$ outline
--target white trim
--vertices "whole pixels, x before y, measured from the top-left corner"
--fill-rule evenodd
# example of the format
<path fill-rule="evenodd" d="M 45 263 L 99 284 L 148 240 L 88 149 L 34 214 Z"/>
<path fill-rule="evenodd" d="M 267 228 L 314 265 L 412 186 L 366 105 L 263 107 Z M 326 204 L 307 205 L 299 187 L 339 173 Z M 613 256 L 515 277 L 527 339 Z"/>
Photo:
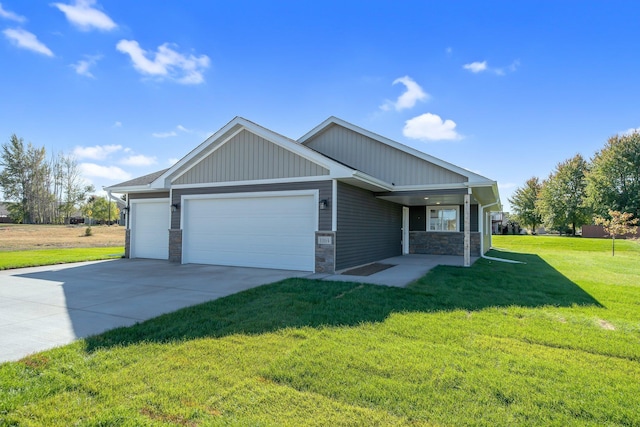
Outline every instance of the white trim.
<path fill-rule="evenodd" d="M 426 205 L 426 232 L 461 232 L 460 217 L 460 205 Z M 445 210 L 443 209 L 452 210 L 456 210 L 456 230 L 431 230 L 429 226 L 430 214 L 429 209 L 438 209 Z"/>
<path fill-rule="evenodd" d="M 410 214 L 410 210 L 408 206 L 403 206 L 402 209 L 402 254 L 404 255 L 409 254 L 409 230 Z"/>
<path fill-rule="evenodd" d="M 319 176 L 310 176 L 304 177 L 284 178 L 257 180 L 235 181 L 216 182 L 192 184 L 173 184 L 171 188 L 178 189 L 204 188 L 211 187 L 245 186 L 249 185 L 253 186 L 258 185 L 275 184 L 297 182 L 310 182 L 332 180 L 333 178 L 328 175 L 321 175 Z"/>
<path fill-rule="evenodd" d="M 395 186 L 380 179 L 374 177 L 365 173 L 355 170 L 352 175 L 352 177 L 361 181 L 368 183 L 386 190 L 391 191 L 395 189 Z"/>
<path fill-rule="evenodd" d="M 315 204 L 314 214 L 315 232 L 319 231 L 319 207 L 319 190 L 315 189 L 316 190 L 302 190 L 280 191 L 253 192 L 237 193 L 204 194 L 190 195 L 181 195 L 181 216 L 180 221 L 181 229 L 184 229 L 184 222 L 185 202 L 189 200 L 200 199 L 231 199 L 254 198 L 284 197 L 307 196 L 314 196 L 314 206 Z"/>
<path fill-rule="evenodd" d="M 335 232 L 337 231 L 337 211 L 338 205 L 337 207 L 338 202 L 337 185 L 337 180 L 334 179 L 332 182 L 332 231 Z"/>
<path fill-rule="evenodd" d="M 484 249 L 484 235 L 486 232 L 486 230 L 484 230 L 484 212 L 483 207 L 479 202 L 478 204 L 478 230 L 481 231 L 480 236 L 480 251 L 481 255 L 484 254 L 483 247 Z"/>

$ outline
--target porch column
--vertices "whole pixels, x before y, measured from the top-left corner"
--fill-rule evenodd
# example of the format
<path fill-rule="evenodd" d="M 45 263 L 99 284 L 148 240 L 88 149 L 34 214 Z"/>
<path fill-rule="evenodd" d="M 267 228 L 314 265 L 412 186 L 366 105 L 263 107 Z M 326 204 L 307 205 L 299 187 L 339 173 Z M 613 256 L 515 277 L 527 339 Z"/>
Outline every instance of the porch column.
<path fill-rule="evenodd" d="M 464 266 L 469 268 L 470 264 L 470 201 L 470 194 L 468 193 L 464 195 Z M 471 189 L 468 190 L 471 191 Z"/>

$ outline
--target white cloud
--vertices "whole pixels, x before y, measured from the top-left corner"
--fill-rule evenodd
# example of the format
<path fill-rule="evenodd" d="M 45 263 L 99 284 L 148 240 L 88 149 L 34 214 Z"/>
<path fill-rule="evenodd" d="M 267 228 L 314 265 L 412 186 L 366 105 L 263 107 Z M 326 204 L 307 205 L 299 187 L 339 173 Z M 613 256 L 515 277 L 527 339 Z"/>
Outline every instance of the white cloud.
<path fill-rule="evenodd" d="M 625 131 L 619 133 L 623 136 L 627 135 L 631 135 L 635 133 L 640 133 L 640 127 L 636 128 L 630 128 Z"/>
<path fill-rule="evenodd" d="M 175 131 L 172 131 L 168 132 L 160 132 L 152 133 L 152 136 L 158 138 L 164 138 L 173 137 L 177 136 L 177 133 Z"/>
<path fill-rule="evenodd" d="M 107 158 L 110 154 L 123 150 L 123 147 L 120 145 L 97 145 L 89 147 L 76 146 L 73 151 L 74 156 L 80 159 L 87 158 L 85 159 L 103 160 Z"/>
<path fill-rule="evenodd" d="M 110 17 L 100 10 L 92 7 L 96 3 L 95 0 L 76 0 L 74 4 L 54 3 L 52 5 L 64 13 L 68 21 L 83 31 L 88 31 L 92 29 L 96 29 L 104 31 L 109 31 L 118 27 Z"/>
<path fill-rule="evenodd" d="M 443 121 L 440 116 L 430 113 L 426 113 L 406 121 L 403 130 L 403 135 L 409 138 L 425 141 L 446 140 L 455 140 L 463 138 L 455 131 L 456 123 L 451 120 L 447 120 Z"/>
<path fill-rule="evenodd" d="M 196 56 L 191 54 L 187 55 L 182 54 L 173 49 L 169 43 L 165 43 L 157 48 L 157 52 L 149 52 L 141 48 L 137 41 L 133 40 L 120 40 L 116 47 L 118 51 L 129 55 L 133 63 L 134 68 L 142 74 L 147 75 L 161 79 L 170 79 L 182 84 L 199 84 L 204 82 L 203 72 L 208 68 L 210 63 L 209 59 L 206 55 Z"/>
<path fill-rule="evenodd" d="M 120 163 L 121 164 L 129 166 L 149 166 L 153 165 L 157 163 L 156 157 L 152 157 L 143 155 L 132 155 L 128 157 L 121 160 Z"/>
<path fill-rule="evenodd" d="M 499 76 L 504 76 L 508 72 L 515 72 L 520 65 L 520 61 L 516 60 L 506 67 L 497 68 L 489 67 L 486 60 L 482 62 L 475 62 L 463 65 L 463 68 L 472 72 L 473 73 L 487 72 L 491 72 Z"/>
<path fill-rule="evenodd" d="M 77 74 L 92 78 L 95 78 L 93 74 L 90 72 L 90 68 L 96 64 L 102 57 L 101 55 L 96 55 L 94 56 L 85 56 L 85 59 L 81 60 L 74 64 L 71 64 L 71 67 L 75 70 Z"/>
<path fill-rule="evenodd" d="M 131 175 L 120 168 L 116 166 L 104 166 L 92 163 L 80 163 L 80 167 L 82 174 L 86 176 L 102 178 L 115 181 L 123 181 L 131 179 Z"/>
<path fill-rule="evenodd" d="M 487 61 L 482 61 L 484 62 L 473 62 L 468 64 L 464 64 L 462 68 L 469 70 L 474 73 L 478 73 L 487 70 Z"/>
<path fill-rule="evenodd" d="M 177 128 L 179 130 L 186 133 L 192 133 L 193 131 L 182 126 L 183 125 L 178 125 Z"/>
<path fill-rule="evenodd" d="M 35 34 L 19 28 L 17 29 L 4 29 L 3 34 L 18 47 L 33 51 L 50 57 L 54 56 L 53 52 L 44 44 L 37 39 Z"/>
<path fill-rule="evenodd" d="M 13 12 L 7 10 L 3 8 L 2 4 L 0 2 L 0 17 L 6 19 L 14 21 L 20 23 L 25 23 L 27 19 L 23 16 L 17 14 Z"/>
<path fill-rule="evenodd" d="M 112 127 L 117 128 L 122 127 L 122 122 L 118 121 L 116 121 L 112 126 Z"/>
<path fill-rule="evenodd" d="M 425 101 L 430 97 L 410 76 L 404 76 L 393 81 L 393 85 L 401 83 L 406 87 L 406 91 L 400 95 L 396 101 L 394 102 L 387 100 L 380 108 L 385 111 L 391 110 L 392 108 L 398 111 L 411 108 L 419 101 Z"/>
<path fill-rule="evenodd" d="M 169 158 L 167 162 L 169 166 L 172 166 L 177 163 L 180 159 L 176 158 Z"/>
<path fill-rule="evenodd" d="M 451 47 L 447 47 L 445 50 L 445 53 L 448 55 L 446 56 L 451 56 L 453 52 L 453 49 Z"/>

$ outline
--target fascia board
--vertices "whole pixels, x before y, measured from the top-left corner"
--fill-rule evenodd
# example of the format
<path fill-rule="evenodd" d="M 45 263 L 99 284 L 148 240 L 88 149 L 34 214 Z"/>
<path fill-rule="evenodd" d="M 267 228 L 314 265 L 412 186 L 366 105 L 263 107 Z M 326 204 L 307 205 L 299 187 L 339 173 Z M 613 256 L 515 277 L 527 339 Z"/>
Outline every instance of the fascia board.
<path fill-rule="evenodd" d="M 331 116 L 326 120 L 309 132 L 298 139 L 299 143 L 304 144 L 315 135 L 319 133 L 332 124 L 336 124 L 380 142 L 431 163 L 466 177 L 470 181 L 487 181 L 492 182 L 488 178 L 430 155 L 367 130 L 359 127 L 334 116 Z"/>
<path fill-rule="evenodd" d="M 395 190 L 395 186 L 372 176 L 356 170 L 353 172 L 352 177 L 360 181 L 368 183 L 388 191 L 392 191 Z"/>
<path fill-rule="evenodd" d="M 151 187 L 149 183 L 148 185 L 134 186 L 129 186 L 121 187 L 115 186 L 105 187 L 104 189 L 111 192 L 116 193 L 120 193 L 143 192 L 155 192 L 159 190 L 168 190 L 164 188 L 157 188 Z"/>

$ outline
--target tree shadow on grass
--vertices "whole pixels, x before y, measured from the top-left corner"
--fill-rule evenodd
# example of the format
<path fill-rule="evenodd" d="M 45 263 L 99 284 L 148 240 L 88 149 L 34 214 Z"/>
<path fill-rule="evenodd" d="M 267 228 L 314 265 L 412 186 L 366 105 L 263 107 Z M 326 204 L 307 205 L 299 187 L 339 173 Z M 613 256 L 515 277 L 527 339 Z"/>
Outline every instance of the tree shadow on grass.
<path fill-rule="evenodd" d="M 399 288 L 348 282 L 327 282 L 305 279 L 290 279 L 248 290 L 240 293 L 157 317 L 131 327 L 116 329 L 85 339 L 87 351 L 113 346 L 134 344 L 140 342 L 167 342 L 209 337 L 221 337 L 234 334 L 258 334 L 294 327 L 353 326 L 366 322 L 381 322 L 394 312 L 429 312 L 463 310 L 475 311 L 490 307 L 520 306 L 525 307 L 588 305 L 602 307 L 599 302 L 536 255 L 493 251 L 490 255 L 521 261 L 527 264 L 513 264 L 480 259 L 470 268 L 439 266 L 406 288 Z"/>

